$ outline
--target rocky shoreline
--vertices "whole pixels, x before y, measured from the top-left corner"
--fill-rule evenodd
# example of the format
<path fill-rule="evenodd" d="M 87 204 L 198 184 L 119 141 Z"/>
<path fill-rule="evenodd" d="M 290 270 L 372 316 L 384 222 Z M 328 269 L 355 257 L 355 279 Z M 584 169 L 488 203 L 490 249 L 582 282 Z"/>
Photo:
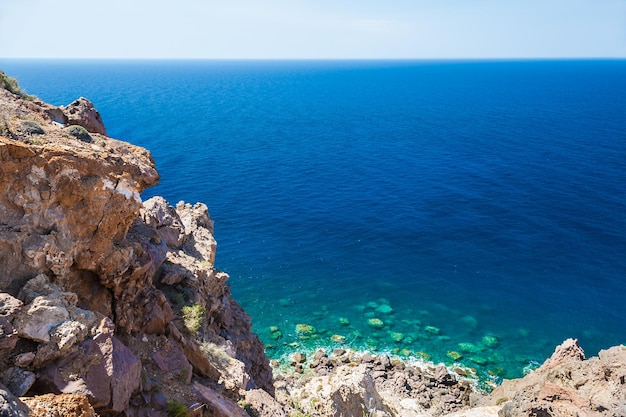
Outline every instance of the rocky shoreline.
<path fill-rule="evenodd" d="M 108 137 L 99 113 L 84 97 L 65 107 L 52 106 L 22 92 L 1 72 L 6 89 L 0 88 L 0 354 L 0 415 L 5 416 L 255 416 L 410 416 L 626 416 L 626 346 L 616 346 L 588 360 L 575 340 L 566 340 L 540 368 L 521 379 L 506 381 L 489 394 L 477 389 L 468 370 L 429 363 L 414 363 L 342 349 L 295 354 L 287 364 L 270 363 L 260 339 L 251 331 L 250 318 L 231 296 L 226 274 L 214 268 L 216 246 L 212 222 L 206 205 L 180 202 L 174 206 L 158 196 L 142 202 L 140 193 L 160 180 L 149 151 Z"/>

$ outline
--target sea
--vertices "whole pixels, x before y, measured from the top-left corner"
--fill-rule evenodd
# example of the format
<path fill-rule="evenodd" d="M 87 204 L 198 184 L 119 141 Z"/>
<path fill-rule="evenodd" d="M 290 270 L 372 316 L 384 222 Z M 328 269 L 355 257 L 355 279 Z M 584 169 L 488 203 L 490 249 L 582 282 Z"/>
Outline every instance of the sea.
<path fill-rule="evenodd" d="M 143 192 L 143 200 L 160 194 L 171 202 L 206 202 L 214 222 L 218 246 L 216 267 L 229 273 L 233 297 L 247 310 L 270 358 L 285 359 L 295 351 L 348 348 L 468 369 L 484 380 L 518 377 L 541 364 L 566 338 L 576 338 L 589 357 L 613 345 L 626 343 L 626 60 L 327 61 L 0 60 L 0 67 L 28 92 L 56 105 L 66 105 L 81 96 L 89 98 L 101 113 L 109 135 L 150 149 L 162 178 L 159 185 Z"/>

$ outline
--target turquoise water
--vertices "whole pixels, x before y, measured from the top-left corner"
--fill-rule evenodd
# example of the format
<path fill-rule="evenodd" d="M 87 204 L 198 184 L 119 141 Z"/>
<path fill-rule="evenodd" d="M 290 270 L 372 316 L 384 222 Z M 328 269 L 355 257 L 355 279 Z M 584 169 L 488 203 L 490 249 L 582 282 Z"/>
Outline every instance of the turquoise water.
<path fill-rule="evenodd" d="M 218 244 L 217 266 L 231 275 L 232 292 L 248 312 L 271 357 L 318 346 L 345 346 L 475 367 L 481 376 L 512 377 L 544 360 L 563 339 L 575 336 L 589 355 L 626 340 L 626 192 L 626 61 L 510 61 L 506 62 L 334 61 L 165 61 L 1 61 L 0 66 L 30 91 L 55 104 L 66 104 L 81 95 L 90 98 L 100 110 L 110 135 L 150 148 L 163 178 L 160 185 L 144 193 L 144 199 L 159 193 L 175 204 L 178 200 L 206 202 L 215 221 Z M 315 331 L 297 333 L 297 324 L 312 325 Z"/>

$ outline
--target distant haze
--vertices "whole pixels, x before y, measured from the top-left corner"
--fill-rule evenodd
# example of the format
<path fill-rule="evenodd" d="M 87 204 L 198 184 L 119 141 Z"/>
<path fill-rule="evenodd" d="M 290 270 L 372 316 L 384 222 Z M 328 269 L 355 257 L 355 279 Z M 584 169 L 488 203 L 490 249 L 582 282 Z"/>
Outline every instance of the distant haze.
<path fill-rule="evenodd" d="M 97 1 L 73 0 L 0 0 L 0 57 L 63 58 L 121 58 L 304 59 L 475 58 L 545 58 L 626 57 L 626 0 L 387 0 L 315 0 L 203 0 L 119 0 Z"/>

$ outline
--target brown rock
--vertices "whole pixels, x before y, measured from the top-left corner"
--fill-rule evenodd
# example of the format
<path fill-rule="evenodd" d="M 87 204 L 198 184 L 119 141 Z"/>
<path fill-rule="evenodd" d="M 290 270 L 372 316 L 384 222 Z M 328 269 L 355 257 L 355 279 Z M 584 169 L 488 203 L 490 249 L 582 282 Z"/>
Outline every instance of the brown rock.
<path fill-rule="evenodd" d="M 253 415 L 257 417 L 288 417 L 288 416 L 283 407 L 271 396 L 263 390 L 259 389 L 252 389 L 254 390 L 245 391 L 245 401 L 247 404 L 245 408 L 249 415 Z"/>
<path fill-rule="evenodd" d="M 12 320 L 15 315 L 21 311 L 23 304 L 19 299 L 15 298 L 9 294 L 5 293 L 0 293 L 0 317 L 8 320 Z"/>
<path fill-rule="evenodd" d="M 120 412 L 127 408 L 129 400 L 133 392 L 140 387 L 141 363 L 126 346 L 113 336 L 113 325 L 108 319 L 104 319 L 101 323 L 98 334 L 93 338 L 80 343 L 80 349 L 45 368 L 41 373 L 39 381 L 53 391 L 58 392 L 83 395 L 89 398 L 91 404 L 97 408 L 104 408 Z"/>
<path fill-rule="evenodd" d="M 156 365 L 163 371 L 178 374 L 180 379 L 184 380 L 186 384 L 190 384 L 191 380 L 193 368 L 185 356 L 184 352 L 179 343 L 166 339 L 165 343 L 151 356 Z"/>
<path fill-rule="evenodd" d="M 49 394 L 26 398 L 21 399 L 29 408 L 31 417 L 97 417 L 97 415 L 86 397 L 78 395 L 68 394 L 61 394 L 59 395 Z"/>
<path fill-rule="evenodd" d="M 249 414 L 231 401 L 217 392 L 197 382 L 192 385 L 200 400 L 204 405 L 209 415 L 215 417 L 249 417 Z"/>
<path fill-rule="evenodd" d="M 78 125 L 84 127 L 89 133 L 98 133 L 102 135 L 107 136 L 106 130 L 99 112 L 95 109 L 93 104 L 87 98 L 81 97 L 61 109 L 66 118 L 65 123 L 71 125 Z"/>
<path fill-rule="evenodd" d="M 293 356 L 293 361 L 298 364 L 306 362 L 306 358 L 307 359 L 305 354 L 300 352 L 296 352 Z"/>

